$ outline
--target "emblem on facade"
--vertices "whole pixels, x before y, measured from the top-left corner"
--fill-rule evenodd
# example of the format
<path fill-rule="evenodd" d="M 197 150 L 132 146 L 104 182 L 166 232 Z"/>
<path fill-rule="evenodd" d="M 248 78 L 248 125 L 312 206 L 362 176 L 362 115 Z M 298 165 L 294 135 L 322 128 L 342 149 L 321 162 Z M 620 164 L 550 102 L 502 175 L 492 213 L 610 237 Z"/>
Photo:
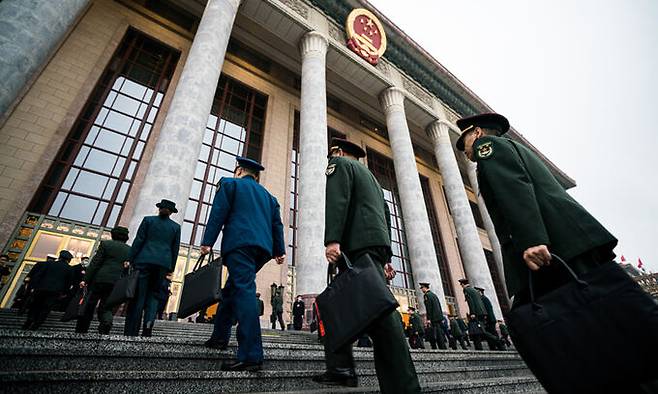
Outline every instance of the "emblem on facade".
<path fill-rule="evenodd" d="M 367 61 L 373 65 L 377 64 L 379 59 L 385 51 L 387 42 L 385 33 L 382 25 L 375 15 L 363 8 L 359 8 L 353 10 L 349 15 L 346 22 L 347 39 L 347 44 L 349 48 Z"/>

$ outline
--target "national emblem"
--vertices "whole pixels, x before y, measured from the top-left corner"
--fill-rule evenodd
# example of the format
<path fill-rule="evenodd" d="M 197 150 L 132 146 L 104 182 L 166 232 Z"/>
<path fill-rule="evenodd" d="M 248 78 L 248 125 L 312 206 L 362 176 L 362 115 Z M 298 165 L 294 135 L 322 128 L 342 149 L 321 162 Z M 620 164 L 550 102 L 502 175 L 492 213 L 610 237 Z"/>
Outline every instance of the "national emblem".
<path fill-rule="evenodd" d="M 384 53 L 386 49 L 386 36 L 382 25 L 374 14 L 367 10 L 362 8 L 358 8 L 353 10 L 347 17 L 346 26 L 348 40 L 347 44 L 350 49 L 373 65 L 377 64 L 379 59 Z"/>

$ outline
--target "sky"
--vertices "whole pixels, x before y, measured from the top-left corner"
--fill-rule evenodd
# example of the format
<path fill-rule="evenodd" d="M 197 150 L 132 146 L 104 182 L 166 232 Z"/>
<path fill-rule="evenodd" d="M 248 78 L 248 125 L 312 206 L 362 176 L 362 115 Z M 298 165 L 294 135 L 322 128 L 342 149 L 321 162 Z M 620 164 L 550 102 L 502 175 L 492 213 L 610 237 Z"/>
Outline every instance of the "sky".
<path fill-rule="evenodd" d="M 652 0 L 406 0 L 369 0 L 375 6 L 496 111 L 506 116 L 514 127 L 578 184 L 569 192 L 612 233 L 620 240 L 615 253 L 634 263 L 641 258 L 645 268 L 658 273 L 658 120 L 658 59 L 658 1 Z"/>

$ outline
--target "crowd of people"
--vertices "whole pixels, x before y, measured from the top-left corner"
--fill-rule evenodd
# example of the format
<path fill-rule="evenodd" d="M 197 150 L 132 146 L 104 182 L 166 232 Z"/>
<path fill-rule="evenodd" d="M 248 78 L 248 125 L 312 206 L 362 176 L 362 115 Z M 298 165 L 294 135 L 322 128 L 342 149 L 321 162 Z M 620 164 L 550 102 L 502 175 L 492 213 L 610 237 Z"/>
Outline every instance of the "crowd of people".
<path fill-rule="evenodd" d="M 409 342 L 409 346 L 413 349 L 425 349 L 425 342 L 429 342 L 431 349 L 445 349 L 449 348 L 456 350 L 458 345 L 464 350 L 469 349 L 472 341 L 474 350 L 483 350 L 482 342 L 486 340 L 489 350 L 506 350 L 511 344 L 507 327 L 502 320 L 498 320 L 494 313 L 492 303 L 484 293 L 484 289 L 480 287 L 472 287 L 467 279 L 458 280 L 462 286 L 469 310 L 468 314 L 465 319 L 453 314 L 444 314 L 438 298 L 430 289 L 430 283 L 420 283 L 420 288 L 424 295 L 423 299 L 426 312 L 424 322 L 421 315 L 414 306 L 408 306 L 408 324 L 401 319 Z"/>
<path fill-rule="evenodd" d="M 570 278 L 552 265 L 552 252 L 558 252 L 578 274 L 588 272 L 613 259 L 616 239 L 566 193 L 540 159 L 524 146 L 502 136 L 509 128 L 509 122 L 499 114 L 483 114 L 456 121 L 462 132 L 456 147 L 478 165 L 479 184 L 503 248 L 507 292 L 514 297 L 512 311 L 523 307 L 567 282 Z M 175 202 L 162 200 L 158 205 L 158 216 L 144 217 L 131 246 L 127 246 L 128 229 L 119 226 L 112 230 L 112 240 L 102 241 L 89 265 L 69 266 L 72 255 L 63 250 L 58 257 L 36 265 L 28 276 L 18 300 L 29 310 L 24 328 L 34 330 L 40 326 L 51 309 L 81 288 L 91 292 L 89 307 L 78 321 L 76 332 L 87 332 L 95 308 L 100 322 L 99 332 L 107 334 L 112 326 L 112 311 L 103 306 L 114 284 L 127 268 L 139 272 L 136 293 L 126 307 L 125 336 L 151 336 L 156 316 L 162 314 L 169 293 L 170 275 L 175 269 L 180 241 L 180 225 L 169 217 L 177 212 Z M 283 265 L 286 256 L 279 202 L 258 181 L 263 166 L 254 160 L 238 157 L 233 178 L 223 178 L 218 185 L 201 244 L 201 254 L 209 254 L 222 231 L 221 256 L 229 274 L 213 322 L 213 333 L 204 345 L 213 349 L 226 349 L 231 335 L 231 326 L 237 324 L 238 357 L 221 365 L 223 371 L 259 371 L 263 365 L 263 350 L 260 325 L 265 306 L 256 290 L 255 275 L 270 260 Z M 421 390 L 409 348 L 422 349 L 426 340 L 433 349 L 483 349 L 482 342 L 486 342 L 490 350 L 504 350 L 511 345 L 510 329 L 494 315 L 492 304 L 481 288 L 462 278 L 460 282 L 468 308 L 467 318 L 446 314 L 429 283 L 418 283 L 423 293 L 424 319 L 412 305 L 407 325 L 397 311 L 387 311 L 368 323 L 358 341 L 358 346 L 372 346 L 377 379 L 383 393 L 417 393 Z M 325 256 L 328 263 L 336 265 L 339 273 L 352 268 L 342 256 L 348 256 L 354 267 L 376 270 L 379 280 L 389 283 L 397 274 L 391 263 L 390 212 L 377 179 L 359 159 L 367 155 L 361 146 L 337 137 L 330 144 L 326 172 Z M 325 342 L 326 370 L 312 379 L 321 384 L 355 387 L 358 383 L 351 343 L 329 350 Z M 271 284 L 271 328 L 284 330 L 284 286 Z M 292 329 L 303 327 L 306 306 L 302 297 L 297 297 L 292 308 Z M 310 327 L 321 330 L 316 305 Z M 533 294 L 528 284 L 529 271 L 533 271 L 536 283 Z M 636 387 L 638 382 L 631 382 L 628 387 Z"/>

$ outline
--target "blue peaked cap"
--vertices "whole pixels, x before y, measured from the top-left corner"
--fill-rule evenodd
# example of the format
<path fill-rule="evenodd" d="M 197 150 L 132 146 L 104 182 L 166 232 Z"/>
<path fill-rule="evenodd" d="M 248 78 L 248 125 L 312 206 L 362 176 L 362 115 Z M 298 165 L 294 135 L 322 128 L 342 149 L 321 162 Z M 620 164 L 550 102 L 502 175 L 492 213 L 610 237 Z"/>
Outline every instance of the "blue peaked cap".
<path fill-rule="evenodd" d="M 248 158 L 237 156 L 236 159 L 238 166 L 256 171 L 262 171 L 266 169 L 261 165 L 261 164 L 254 160 Z"/>

